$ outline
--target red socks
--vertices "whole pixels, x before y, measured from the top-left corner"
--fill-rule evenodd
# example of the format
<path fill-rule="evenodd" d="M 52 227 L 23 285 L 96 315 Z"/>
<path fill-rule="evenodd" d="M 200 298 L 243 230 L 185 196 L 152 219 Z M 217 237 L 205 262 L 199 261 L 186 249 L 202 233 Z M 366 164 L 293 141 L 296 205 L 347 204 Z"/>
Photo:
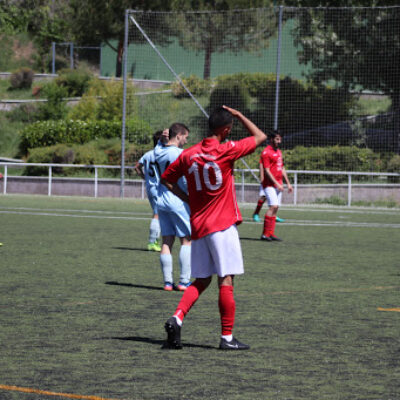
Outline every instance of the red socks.
<path fill-rule="evenodd" d="M 258 200 L 256 209 L 255 210 L 253 214 L 259 214 L 260 211 L 265 201 L 266 200 Z"/>
<path fill-rule="evenodd" d="M 221 335 L 231 335 L 233 329 L 235 317 L 235 302 L 233 294 L 233 286 L 220 286 L 219 291 L 219 307 L 221 319 Z"/>
<path fill-rule="evenodd" d="M 276 222 L 276 217 L 271 217 L 266 215 L 265 214 L 263 235 L 268 237 L 274 235 L 275 226 Z"/>
<path fill-rule="evenodd" d="M 235 302 L 233 294 L 233 286 L 220 286 L 219 291 L 219 299 L 218 303 L 220 312 L 221 322 L 221 335 L 231 335 L 233 329 L 235 317 Z M 185 316 L 197 300 L 205 288 L 201 283 L 196 280 L 186 289 L 183 295 L 174 314 L 177 317 L 182 321 Z"/>
<path fill-rule="evenodd" d="M 196 279 L 185 291 L 180 301 L 174 314 L 176 316 L 182 321 L 184 317 L 195 303 L 201 294 L 206 288 Z"/>

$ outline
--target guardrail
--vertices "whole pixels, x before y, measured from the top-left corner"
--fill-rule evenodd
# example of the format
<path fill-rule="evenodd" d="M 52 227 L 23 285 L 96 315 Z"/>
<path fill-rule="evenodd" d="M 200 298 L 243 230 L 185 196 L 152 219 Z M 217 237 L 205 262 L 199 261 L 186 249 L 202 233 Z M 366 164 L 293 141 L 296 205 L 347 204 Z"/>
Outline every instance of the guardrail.
<path fill-rule="evenodd" d="M 347 206 L 351 206 L 352 202 L 352 192 L 354 187 L 373 188 L 382 188 L 387 187 L 394 188 L 398 196 L 400 203 L 400 184 L 353 184 L 353 177 L 357 176 L 386 177 L 391 176 L 400 178 L 400 173 L 348 172 L 350 171 L 317 171 L 295 170 L 288 170 L 287 173 L 293 176 L 293 195 L 292 204 L 298 205 L 298 197 L 299 189 L 306 187 L 327 187 L 331 188 L 338 187 L 345 187 L 347 191 Z M 7 185 L 10 177 L 8 167 L 16 168 L 29 167 L 44 167 L 48 168 L 47 181 L 47 195 L 51 197 L 53 183 L 54 179 L 62 179 L 66 181 L 69 179 L 84 179 L 93 183 L 93 196 L 97 198 L 99 191 L 99 178 L 98 173 L 100 169 L 116 169 L 120 170 L 121 166 L 103 165 L 88 165 L 45 163 L 26 163 L 0 162 L 0 167 L 4 167 L 4 175 L 2 179 L 3 189 L 3 194 L 7 194 Z M 298 176 L 301 175 L 336 175 L 347 176 L 347 184 L 309 184 L 307 185 L 298 183 Z M 53 168 L 61 168 L 84 168 L 94 170 L 94 178 L 54 178 L 53 173 Z M 250 172 L 257 174 L 258 170 L 253 170 L 235 169 L 235 172 L 239 173 L 241 177 L 241 182 L 236 182 L 238 196 L 243 203 L 246 199 L 246 192 L 250 189 L 258 194 L 258 190 L 259 184 L 251 183 L 246 183 L 246 174 Z M 141 185 L 140 194 L 141 199 L 145 198 L 145 186 L 143 181 L 139 181 Z M 113 179 L 113 184 L 118 184 L 121 179 Z M 126 166 L 124 170 L 133 170 L 133 166 Z"/>

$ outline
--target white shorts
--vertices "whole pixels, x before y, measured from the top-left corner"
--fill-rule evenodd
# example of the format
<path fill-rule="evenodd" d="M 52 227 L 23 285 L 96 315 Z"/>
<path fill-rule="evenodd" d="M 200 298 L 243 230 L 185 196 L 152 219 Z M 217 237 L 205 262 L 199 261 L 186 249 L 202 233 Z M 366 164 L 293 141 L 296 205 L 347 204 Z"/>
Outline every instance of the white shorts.
<path fill-rule="evenodd" d="M 216 273 L 220 278 L 229 275 L 237 275 L 244 274 L 243 259 L 238 232 L 236 225 L 235 224 L 223 231 L 215 232 L 196 240 L 192 240 L 191 255 L 191 275 L 195 278 L 206 278 Z"/>
<path fill-rule="evenodd" d="M 268 186 L 264 188 L 261 185 L 259 194 L 260 196 L 264 196 L 266 197 L 268 206 L 279 206 L 281 205 L 282 191 L 280 191 L 276 188 L 272 186 Z"/>

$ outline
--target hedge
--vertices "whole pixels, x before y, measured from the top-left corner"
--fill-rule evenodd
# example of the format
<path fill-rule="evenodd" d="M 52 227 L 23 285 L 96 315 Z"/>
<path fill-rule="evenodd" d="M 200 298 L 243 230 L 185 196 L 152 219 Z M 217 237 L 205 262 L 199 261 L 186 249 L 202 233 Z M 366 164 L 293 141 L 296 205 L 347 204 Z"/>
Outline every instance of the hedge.
<path fill-rule="evenodd" d="M 50 146 L 61 143 L 68 144 L 81 144 L 102 138 L 110 139 L 111 138 L 121 138 L 122 124 L 120 121 L 106 121 L 102 120 L 98 121 L 62 120 L 55 121 L 40 121 L 29 125 L 21 131 L 20 152 L 24 155 L 28 154 L 29 149 Z M 151 142 L 152 131 L 149 125 L 144 121 L 137 119 L 127 121 L 126 130 L 130 143 L 146 144 Z"/>
<path fill-rule="evenodd" d="M 121 139 L 101 139 L 80 145 L 76 144 L 58 144 L 51 146 L 31 149 L 27 161 L 29 163 L 49 163 L 70 164 L 93 165 L 121 165 Z M 152 148 L 151 144 L 141 145 L 127 143 L 126 147 L 125 156 L 126 165 L 135 165 L 136 161 L 146 152 Z M 54 167 L 53 170 L 54 175 L 72 176 L 90 172 L 86 169 Z M 29 166 L 24 169 L 23 175 L 39 176 L 48 174 L 48 167 L 41 167 Z M 120 174 L 120 170 L 114 169 L 103 171 L 106 176 L 116 176 Z M 132 174 L 133 170 L 127 170 L 128 175 Z"/>

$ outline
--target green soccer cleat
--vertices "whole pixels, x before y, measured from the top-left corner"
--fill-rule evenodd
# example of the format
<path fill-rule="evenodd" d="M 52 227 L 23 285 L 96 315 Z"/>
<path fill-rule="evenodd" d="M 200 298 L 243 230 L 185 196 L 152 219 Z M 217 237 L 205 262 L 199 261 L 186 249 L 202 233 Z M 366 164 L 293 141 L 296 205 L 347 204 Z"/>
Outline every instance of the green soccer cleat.
<path fill-rule="evenodd" d="M 260 222 L 260 219 L 258 214 L 253 214 L 253 221 L 256 222 Z"/>
<path fill-rule="evenodd" d="M 276 220 L 276 222 L 282 223 L 285 222 L 285 219 L 279 218 L 277 215 Z"/>
<path fill-rule="evenodd" d="M 147 247 L 148 250 L 151 251 L 159 252 L 161 251 L 161 247 L 155 242 L 156 243 L 149 243 Z"/>

